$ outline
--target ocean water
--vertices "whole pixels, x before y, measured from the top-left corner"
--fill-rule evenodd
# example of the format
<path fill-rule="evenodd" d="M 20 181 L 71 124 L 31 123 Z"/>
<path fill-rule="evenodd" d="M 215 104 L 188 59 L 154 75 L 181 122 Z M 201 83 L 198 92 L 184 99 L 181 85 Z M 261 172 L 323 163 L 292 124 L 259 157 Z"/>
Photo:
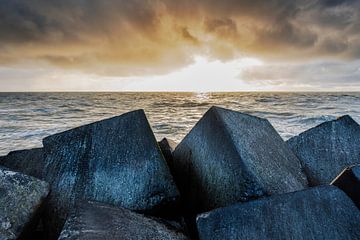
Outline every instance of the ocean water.
<path fill-rule="evenodd" d="M 360 123 L 360 93 L 0 93 L 0 155 L 6 154 L 10 151 L 42 146 L 41 141 L 46 136 L 88 123 L 118 115 L 130 111 L 138 109 L 144 109 L 158 141 L 165 136 L 179 142 L 189 132 L 194 125 L 211 106 L 216 105 L 254 115 L 268 119 L 285 140 L 325 121 L 335 119 L 340 116 L 347 114 L 353 117 L 356 121 Z"/>

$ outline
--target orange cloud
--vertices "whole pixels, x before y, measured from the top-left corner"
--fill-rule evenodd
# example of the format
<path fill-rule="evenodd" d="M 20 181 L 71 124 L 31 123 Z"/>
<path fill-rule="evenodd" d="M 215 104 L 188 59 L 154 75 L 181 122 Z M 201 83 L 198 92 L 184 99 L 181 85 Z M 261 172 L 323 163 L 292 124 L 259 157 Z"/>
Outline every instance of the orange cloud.
<path fill-rule="evenodd" d="M 358 59 L 360 55 L 360 37 L 358 33 L 360 29 L 360 3 L 356 1 L 338 1 L 334 0 L 314 1 L 292 1 L 276 0 L 262 1 L 226 0 L 222 1 L 208 0 L 191 1 L 161 0 L 152 1 L 148 0 L 107 1 L 93 0 L 88 1 L 72 0 L 57 1 L 53 0 L 19 1 L 5 0 L 0 6 L 0 64 L 7 65 L 23 61 L 46 62 L 65 68 L 75 69 L 103 75 L 129 76 L 159 74 L 169 72 L 189 64 L 193 55 L 205 55 L 211 59 L 229 60 L 242 56 L 254 56 L 265 59 L 282 59 L 295 60 L 318 57 Z"/>

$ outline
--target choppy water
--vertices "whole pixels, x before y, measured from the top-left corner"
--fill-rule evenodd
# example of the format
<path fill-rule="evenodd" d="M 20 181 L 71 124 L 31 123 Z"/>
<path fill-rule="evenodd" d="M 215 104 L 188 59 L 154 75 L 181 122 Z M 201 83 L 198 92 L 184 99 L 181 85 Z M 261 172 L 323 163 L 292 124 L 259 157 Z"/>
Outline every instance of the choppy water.
<path fill-rule="evenodd" d="M 282 137 L 286 139 L 320 123 L 327 120 L 331 120 L 345 114 L 351 115 L 356 121 L 360 123 L 360 93 L 205 93 L 200 94 L 194 93 L 0 93 L 0 154 L 5 154 L 12 150 L 41 146 L 41 139 L 48 135 L 98 120 L 121 114 L 129 111 L 141 108 L 145 110 L 156 137 L 160 139 L 166 136 L 179 142 L 184 137 L 210 106 L 216 105 L 251 114 L 268 119 L 279 132 Z"/>

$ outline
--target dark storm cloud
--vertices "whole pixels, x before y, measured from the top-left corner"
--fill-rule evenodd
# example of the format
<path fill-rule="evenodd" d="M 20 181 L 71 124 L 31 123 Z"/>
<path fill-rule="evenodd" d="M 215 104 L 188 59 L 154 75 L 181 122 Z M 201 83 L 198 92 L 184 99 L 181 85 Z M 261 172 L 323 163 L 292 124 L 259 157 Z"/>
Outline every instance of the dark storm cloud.
<path fill-rule="evenodd" d="M 326 87 L 326 90 L 339 90 L 343 89 L 352 91 L 360 89 L 360 60 L 355 60 L 345 64 L 341 61 L 319 61 L 304 63 L 289 64 L 285 62 L 253 67 L 243 72 L 241 77 L 248 82 L 253 83 L 261 83 L 265 85 L 271 84 L 276 85 L 292 86 L 295 90 L 297 86 L 306 87 L 313 87 L 315 89 L 320 89 Z"/>
<path fill-rule="evenodd" d="M 358 0 L 324 0 L 322 4 L 329 7 L 333 7 L 341 5 L 351 4 L 357 1 Z"/>
<path fill-rule="evenodd" d="M 216 33 L 228 35 L 235 34 L 237 33 L 237 25 L 235 21 L 229 18 L 225 18 L 221 19 L 213 19 L 205 21 L 205 30 L 210 33 Z"/>
<path fill-rule="evenodd" d="M 201 0 L 197 1 L 183 0 L 110 0 L 106 1 L 96 0 L 31 0 L 0 0 L 0 63 L 8 64 L 26 60 L 49 62 L 67 68 L 75 68 L 103 74 L 128 75 L 151 74 L 169 71 L 189 63 L 191 55 L 206 54 L 215 59 L 228 59 L 243 55 L 255 56 L 266 59 L 277 58 L 293 60 L 322 57 L 356 59 L 360 57 L 359 45 L 360 39 L 360 1 L 350 0 L 345 1 L 333 0 L 296 0 L 290 1 L 280 0 L 254 1 L 236 0 Z"/>

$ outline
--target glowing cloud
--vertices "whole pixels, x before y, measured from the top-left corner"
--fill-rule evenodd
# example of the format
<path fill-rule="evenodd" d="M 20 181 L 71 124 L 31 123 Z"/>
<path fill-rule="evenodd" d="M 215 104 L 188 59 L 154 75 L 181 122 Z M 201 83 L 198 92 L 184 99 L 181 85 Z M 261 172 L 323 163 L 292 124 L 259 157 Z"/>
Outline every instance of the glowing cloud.
<path fill-rule="evenodd" d="M 109 82 L 116 81 L 117 89 L 135 89 L 146 85 L 150 89 L 157 89 L 156 84 L 171 87 L 185 89 L 239 89 L 255 86 L 267 89 L 267 86 L 259 86 L 259 82 L 251 81 L 257 73 L 241 75 L 244 69 L 233 66 L 237 62 L 247 66 L 247 59 L 258 59 L 263 65 L 252 68 L 261 71 L 269 64 L 281 65 L 284 72 L 283 76 L 277 76 L 279 81 L 261 81 L 265 84 L 279 87 L 287 84 L 281 81 L 293 83 L 286 66 L 292 64 L 308 69 L 305 65 L 311 66 L 320 61 L 323 65 L 333 63 L 355 66 L 360 58 L 360 1 L 350 0 L 292 0 L 270 0 L 266 1 L 226 0 L 221 1 L 209 0 L 192 1 L 188 0 L 110 0 L 106 1 L 96 0 L 85 1 L 77 0 L 3 0 L 0 5 L 0 85 L 3 90 L 15 89 L 9 82 L 16 79 L 19 90 L 36 89 L 48 89 L 59 90 L 67 87 L 62 85 L 74 78 L 81 79 L 89 83 L 74 83 L 73 89 L 94 89 L 92 82 L 98 82 L 95 86 L 110 86 Z M 338 82 L 330 87 L 335 88 L 347 83 L 346 72 L 337 72 Z M 17 79 L 19 73 L 14 73 L 14 69 L 30 72 L 29 77 L 23 76 L 23 80 Z M 46 80 L 40 80 L 54 72 L 57 77 Z M 221 82 L 220 78 L 228 78 L 225 86 L 218 86 Z M 301 86 L 301 76 L 296 76 L 296 84 Z M 202 56 L 205 60 L 194 59 L 194 56 Z M 345 71 L 346 67 L 339 67 L 340 71 Z M 127 83 L 131 79 L 138 82 Z M 198 77 L 197 81 L 188 80 Z M 211 69 L 219 69 L 216 73 Z"/>

